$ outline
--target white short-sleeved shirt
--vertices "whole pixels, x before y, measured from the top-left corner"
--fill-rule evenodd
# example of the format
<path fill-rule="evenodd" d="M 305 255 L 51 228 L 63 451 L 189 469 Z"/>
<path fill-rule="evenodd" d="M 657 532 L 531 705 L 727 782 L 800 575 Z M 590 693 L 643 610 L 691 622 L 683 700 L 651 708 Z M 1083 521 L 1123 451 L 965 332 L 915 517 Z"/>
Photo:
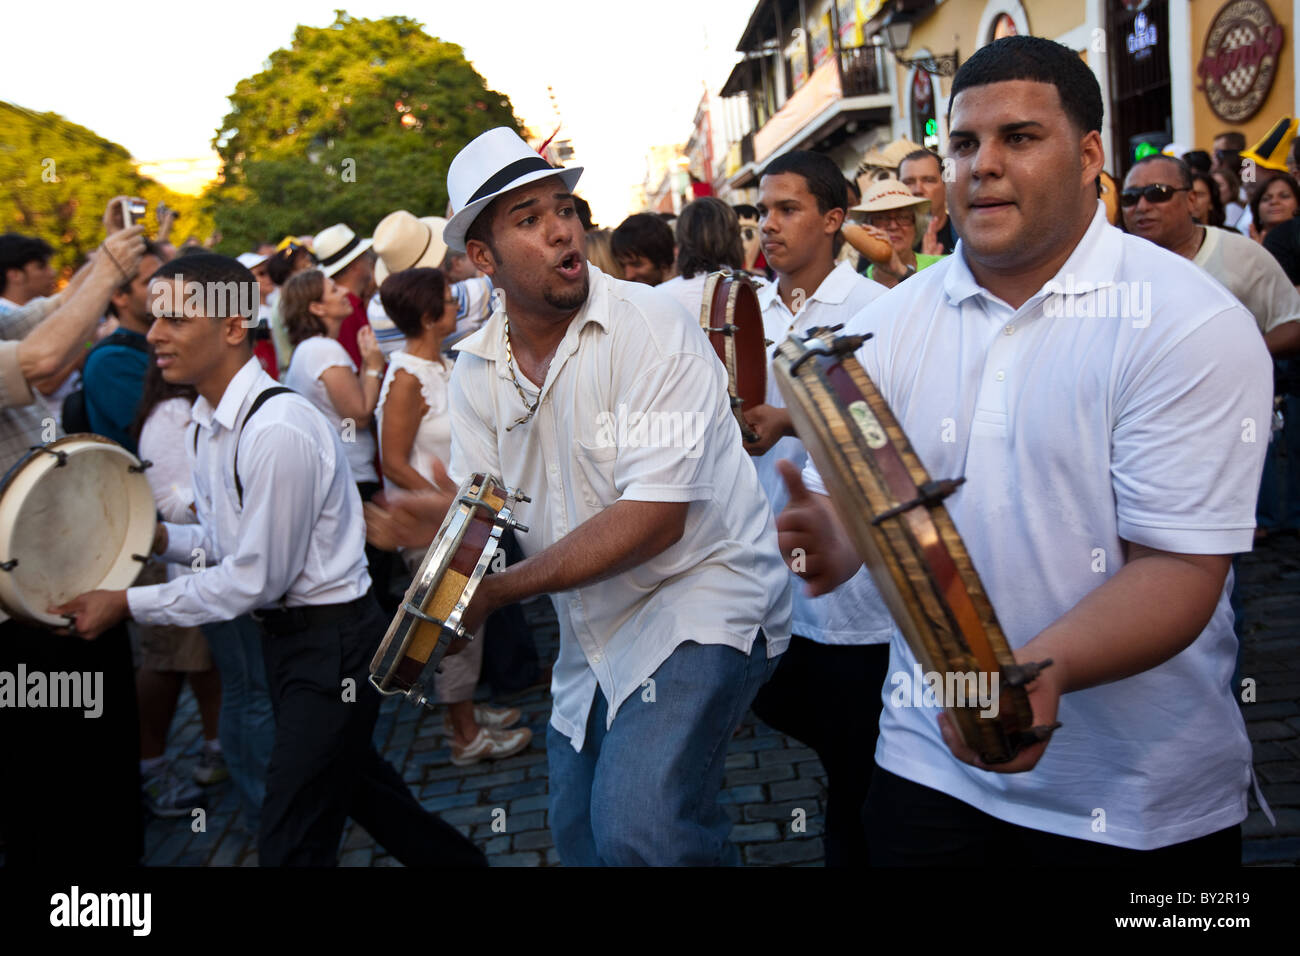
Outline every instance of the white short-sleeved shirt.
<path fill-rule="evenodd" d="M 888 643 L 895 625 L 865 567 L 850 580 L 830 594 L 814 598 L 807 597 L 805 583 L 791 572 L 793 595 L 793 633 L 822 644 L 865 644 Z M 768 354 L 769 364 L 778 346 L 792 333 L 807 333 L 811 328 L 848 323 L 854 315 L 888 291 L 882 285 L 857 274 L 849 264 L 841 261 L 812 294 L 805 297 L 797 315 L 793 315 L 780 296 L 778 282 L 760 288 L 758 295 L 763 317 L 765 336 L 772 344 Z M 779 440 L 763 455 L 752 459 L 774 514 L 778 515 L 788 502 L 788 492 L 775 464 L 781 459 L 789 460 L 798 468 L 803 468 L 810 459 L 800 439 L 788 436 Z M 786 407 L 774 376 L 769 370 L 766 403 L 774 407 Z"/>
<path fill-rule="evenodd" d="M 760 627 L 764 628 L 769 657 L 785 649 L 790 633 L 790 578 L 778 550 L 772 514 L 743 447 L 727 395 L 725 370 L 696 321 L 669 297 L 643 284 L 613 279 L 589 264 L 590 292 L 556 350 L 532 420 L 506 431 L 525 411 L 505 358 L 505 313 L 497 311 L 477 334 L 461 343 L 451 381 L 452 441 L 450 476 L 459 483 L 476 470 L 492 473 L 533 498 L 517 510 L 530 532 L 518 535 L 523 552 L 534 556 L 619 500 L 690 502 L 682 538 L 662 553 L 623 574 L 577 590 L 551 595 L 559 619 L 561 647 L 554 671 L 552 724 L 581 751 L 589 711 L 598 685 L 609 702 L 608 721 L 611 726 L 621 704 L 681 643 L 722 644 L 749 653 Z M 540 393 L 524 375 L 515 372 L 532 401 Z"/>
<path fill-rule="evenodd" d="M 1253 319 L 1239 303 L 1187 259 L 1107 225 L 1100 207 L 1097 217 L 1054 280 L 1016 311 L 979 286 L 961 251 L 908 280 L 855 318 L 848 331 L 875 334 L 857 353 L 933 478 L 965 476 L 967 482 L 945 501 L 1013 649 L 1023 646 L 1123 566 L 1121 539 L 1174 553 L 1225 554 L 1249 551 L 1271 405 L 1270 363 Z M 898 685 L 886 682 L 876 761 L 895 774 L 946 793 L 1001 819 L 1048 832 L 1136 849 L 1152 849 L 1208 835 L 1244 819 L 1252 749 L 1230 683 L 1236 651 L 1229 576 L 1210 622 L 1192 645 L 1161 665 L 1129 678 L 1062 696 L 1057 730 L 1036 768 L 1021 774 L 992 774 L 957 762 L 941 739 L 934 710 L 890 704 Z M 900 634 L 891 644 L 891 675 L 911 673 L 915 659 Z M 1094 829 L 1097 807 L 1105 811 L 1105 831 Z M 805 478 L 819 487 L 814 467 Z"/>
<path fill-rule="evenodd" d="M 355 423 L 345 430 L 343 419 L 333 405 L 321 375 L 331 367 L 344 367 L 356 376 L 357 367 L 338 340 L 317 334 L 301 342 L 294 349 L 291 362 L 284 378 L 284 384 L 298 392 L 314 404 L 334 426 L 341 439 L 355 482 L 378 482 L 378 477 L 374 464 L 376 449 L 375 440 L 369 428 L 356 427 Z"/>
<path fill-rule="evenodd" d="M 699 273 L 689 278 L 676 276 L 655 287 L 667 293 L 684 307 L 688 314 L 694 317 L 698 323 L 701 310 L 704 287 L 708 273 Z"/>
<path fill-rule="evenodd" d="M 417 428 L 411 448 L 409 459 L 412 468 L 429 481 L 433 482 L 433 461 L 441 461 L 445 468 L 450 458 L 451 440 L 451 420 L 449 410 L 449 383 L 452 365 L 451 359 L 447 358 L 440 362 L 419 358 L 403 350 L 393 353 L 383 382 L 376 410 L 376 418 L 382 451 L 383 417 L 390 387 L 397 371 L 401 370 L 415 377 L 420 384 L 420 392 L 427 409 Z M 385 475 L 385 487 L 392 487 Z"/>
<path fill-rule="evenodd" d="M 1204 240 L 1193 261 L 1228 289 L 1253 315 L 1261 333 L 1268 333 L 1284 322 L 1300 319 L 1300 295 L 1274 256 L 1260 244 L 1233 232 L 1213 227 L 1205 227 Z"/>

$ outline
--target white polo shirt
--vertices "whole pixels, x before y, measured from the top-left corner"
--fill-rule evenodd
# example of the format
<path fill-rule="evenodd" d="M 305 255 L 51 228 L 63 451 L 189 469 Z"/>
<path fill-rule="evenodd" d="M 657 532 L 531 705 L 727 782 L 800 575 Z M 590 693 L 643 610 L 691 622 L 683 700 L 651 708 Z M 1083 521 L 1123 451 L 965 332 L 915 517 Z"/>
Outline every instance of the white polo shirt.
<path fill-rule="evenodd" d="M 794 598 L 792 632 L 819 643 L 845 645 L 888 643 L 896 627 L 865 567 L 848 582 L 830 594 L 815 598 L 807 597 L 805 582 L 791 571 L 791 581 Z M 847 324 L 854 315 L 888 291 L 883 285 L 858 274 L 848 262 L 840 262 L 810 296 L 801 296 L 802 306 L 794 316 L 779 295 L 778 283 L 767 284 L 758 291 L 766 338 L 773 343 L 768 349 L 769 364 L 778 346 L 792 333 L 805 334 L 814 327 Z M 775 464 L 781 459 L 789 460 L 800 469 L 810 461 L 803 443 L 796 437 L 783 437 L 763 455 L 752 459 L 774 514 L 779 514 L 788 502 L 788 492 Z M 786 407 L 769 365 L 767 403 L 774 407 Z"/>
<path fill-rule="evenodd" d="M 1231 231 L 1207 226 L 1202 244 L 1192 261 L 1221 283 L 1251 312 L 1261 332 L 1266 334 L 1286 321 L 1300 320 L 1300 295 L 1274 256 L 1262 245 Z"/>
<path fill-rule="evenodd" d="M 1091 226 L 1053 282 L 1015 311 L 977 284 L 958 245 L 955 255 L 909 279 L 854 320 L 850 331 L 875 333 L 856 355 L 886 399 L 933 478 L 965 476 L 966 482 L 946 502 L 1013 649 L 1024 645 L 1122 567 L 1121 539 L 1176 553 L 1225 554 L 1249 551 L 1271 405 L 1270 362 L 1252 316 L 1189 260 L 1107 225 L 1100 206 Z M 1252 749 L 1230 684 L 1236 651 L 1229 576 L 1210 622 L 1191 646 L 1159 666 L 1119 681 L 1062 696 L 1057 730 L 1036 768 L 1021 774 L 988 773 L 956 761 L 941 739 L 934 709 L 894 706 L 890 681 L 885 686 L 876 763 L 895 774 L 946 793 L 1001 819 L 1043 831 L 1137 849 L 1151 849 L 1193 839 L 1239 823 L 1246 815 Z M 910 673 L 915 659 L 900 636 L 891 646 L 891 674 Z M 1142 298 L 1126 310 L 1118 309 L 1120 287 Z"/>
<path fill-rule="evenodd" d="M 143 624 L 189 626 L 232 619 L 253 610 L 283 606 L 323 605 L 349 602 L 363 596 L 371 585 L 365 557 L 365 527 L 361 501 L 338 434 L 318 409 L 296 393 L 271 397 L 239 433 L 257 394 L 277 384 L 253 358 L 231 380 L 215 410 L 203 396 L 195 401 L 191 414 L 198 430 L 197 455 L 192 431 L 186 435 L 185 448 L 191 462 L 197 524 L 167 524 L 168 546 L 163 559 L 192 566 L 201 559 L 203 570 L 157 585 L 127 588 L 126 595 L 132 618 Z M 237 441 L 244 507 L 239 506 L 233 467 Z"/>
<path fill-rule="evenodd" d="M 619 500 L 690 502 L 682 538 L 662 553 L 627 572 L 587 587 L 551 595 L 560 625 L 560 653 L 554 669 L 552 724 L 581 751 L 590 707 L 598 684 L 609 703 L 608 722 L 611 726 L 620 705 L 681 643 L 723 644 L 749 654 L 760 625 L 765 630 L 769 657 L 784 651 L 790 635 L 790 579 L 779 553 L 773 518 L 744 449 L 728 400 L 725 371 L 696 321 L 667 296 L 643 284 L 613 279 L 589 264 L 590 293 L 554 354 L 533 420 L 506 431 L 525 411 L 505 359 L 505 312 L 494 312 L 485 327 L 462 343 L 451 380 L 452 440 L 450 476 L 459 483 L 476 470 L 492 473 L 533 498 L 518 508 L 519 520 L 531 529 L 517 537 L 526 556 L 537 554 Z M 539 392 L 526 377 L 517 373 L 532 402 Z"/>

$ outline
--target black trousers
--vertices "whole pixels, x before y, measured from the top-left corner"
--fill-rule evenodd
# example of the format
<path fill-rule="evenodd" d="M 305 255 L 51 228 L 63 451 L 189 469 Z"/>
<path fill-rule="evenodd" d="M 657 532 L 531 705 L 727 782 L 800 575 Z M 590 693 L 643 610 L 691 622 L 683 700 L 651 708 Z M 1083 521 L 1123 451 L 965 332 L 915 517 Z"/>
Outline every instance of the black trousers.
<path fill-rule="evenodd" d="M 277 724 L 259 836 L 259 863 L 264 866 L 335 866 L 339 841 L 348 815 L 366 829 L 376 840 L 406 866 L 486 866 L 485 856 L 453 827 L 422 808 L 396 770 L 375 749 L 371 737 L 382 698 L 368 681 L 368 665 L 389 623 L 370 592 L 360 600 L 321 611 L 304 626 L 272 620 L 263 623 L 266 669 Z"/>
<path fill-rule="evenodd" d="M 0 833 L 4 835 L 6 865 L 26 867 L 71 863 L 118 868 L 138 865 L 143 854 L 143 824 L 139 770 L 139 727 L 132 655 L 127 627 L 121 623 L 91 642 L 11 620 L 0 623 L 0 670 L 16 681 L 21 663 L 27 673 L 91 672 L 102 675 L 99 717 L 87 717 L 85 709 L 0 707 Z"/>
<path fill-rule="evenodd" d="M 396 612 L 401 603 L 400 597 L 392 595 L 392 590 L 394 579 L 403 575 L 405 570 L 400 558 L 396 553 L 382 550 L 366 543 L 365 548 L 368 571 L 372 580 L 373 591 L 382 611 L 391 618 Z M 369 502 L 382 488 L 381 482 L 357 482 L 356 486 L 363 502 Z"/>
<path fill-rule="evenodd" d="M 1040 831 L 999 820 L 951 796 L 913 782 L 876 767 L 864 815 L 873 866 L 1008 866 L 1237 867 L 1241 864 L 1241 831 L 1238 825 L 1193 840 L 1149 851 L 1134 850 Z"/>
<path fill-rule="evenodd" d="M 889 645 L 826 645 L 795 635 L 771 679 L 759 691 L 751 707 L 755 714 L 770 726 L 805 743 L 817 753 L 827 773 L 826 829 L 823 836 L 826 866 L 865 866 L 868 862 L 867 843 L 860 814 L 871 784 L 881 702 L 881 689 L 888 671 Z"/>

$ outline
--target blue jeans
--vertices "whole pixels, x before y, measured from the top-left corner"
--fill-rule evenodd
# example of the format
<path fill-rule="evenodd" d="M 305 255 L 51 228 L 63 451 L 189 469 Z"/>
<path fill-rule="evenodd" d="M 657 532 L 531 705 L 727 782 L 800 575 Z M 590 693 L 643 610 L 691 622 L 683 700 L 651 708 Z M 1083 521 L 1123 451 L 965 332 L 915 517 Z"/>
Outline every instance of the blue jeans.
<path fill-rule="evenodd" d="M 240 796 L 240 801 L 251 828 L 256 829 L 265 795 L 267 769 L 274 741 L 275 725 L 268 688 L 260 627 L 245 614 L 232 621 L 202 625 L 221 680 L 222 696 L 219 724 L 219 737 L 228 770 Z"/>
<path fill-rule="evenodd" d="M 599 687 L 595 693 L 582 752 L 576 752 L 568 738 L 548 725 L 550 823 L 557 851 L 564 865 L 739 865 L 739 852 L 728 838 L 732 822 L 718 802 L 728 744 L 761 685 L 771 676 L 780 658 L 767 659 L 766 638 L 760 633 L 748 658 L 732 647 L 687 642 L 679 646 L 652 676 L 654 684 L 635 691 L 621 706 L 612 726 L 606 731 L 607 702 Z"/>

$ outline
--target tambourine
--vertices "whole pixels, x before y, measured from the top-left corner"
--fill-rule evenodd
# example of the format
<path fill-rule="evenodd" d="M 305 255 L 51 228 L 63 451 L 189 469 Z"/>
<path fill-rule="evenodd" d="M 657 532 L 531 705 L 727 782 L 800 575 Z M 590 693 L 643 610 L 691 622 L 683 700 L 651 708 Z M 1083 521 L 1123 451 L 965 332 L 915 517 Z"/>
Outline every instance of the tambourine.
<path fill-rule="evenodd" d="M 0 607 L 11 616 L 55 628 L 68 627 L 69 619 L 48 613 L 47 607 L 60 605 L 88 591 L 100 589 L 119 590 L 133 585 L 152 549 L 158 515 L 145 470 L 149 465 L 112 440 L 94 434 L 74 434 L 33 448 L 0 479 Z"/>
<path fill-rule="evenodd" d="M 753 442 L 759 438 L 744 417 L 744 411 L 766 402 L 767 378 L 767 341 L 765 337 L 761 310 L 753 282 L 744 274 L 722 271 L 709 274 L 705 282 L 701 307 L 700 323 L 727 372 L 730 403 L 745 442 Z"/>
<path fill-rule="evenodd" d="M 947 708 L 964 740 L 988 764 L 1010 761 L 1020 749 L 1048 738 L 1055 727 L 1035 726 L 1026 687 L 1049 662 L 1017 664 L 964 544 L 942 502 L 965 479 L 931 479 L 886 403 L 853 354 L 869 336 L 834 336 L 836 329 L 814 329 L 807 338 L 793 335 L 779 346 L 772 367 L 797 433 L 820 471 L 831 499 L 887 606 L 922 667 L 948 681 L 950 675 L 973 675 L 973 684 L 998 691 L 997 716 L 982 716 L 978 699 Z"/>
<path fill-rule="evenodd" d="M 504 529 L 529 530 L 512 516 L 517 503 L 532 500 L 521 492 L 505 488 L 499 478 L 477 472 L 460 485 L 454 505 L 448 511 L 370 665 L 370 681 L 383 695 L 407 695 L 416 705 L 428 705 L 426 692 L 452 639 L 473 638 L 465 630 L 461 621 L 497 550 Z"/>

